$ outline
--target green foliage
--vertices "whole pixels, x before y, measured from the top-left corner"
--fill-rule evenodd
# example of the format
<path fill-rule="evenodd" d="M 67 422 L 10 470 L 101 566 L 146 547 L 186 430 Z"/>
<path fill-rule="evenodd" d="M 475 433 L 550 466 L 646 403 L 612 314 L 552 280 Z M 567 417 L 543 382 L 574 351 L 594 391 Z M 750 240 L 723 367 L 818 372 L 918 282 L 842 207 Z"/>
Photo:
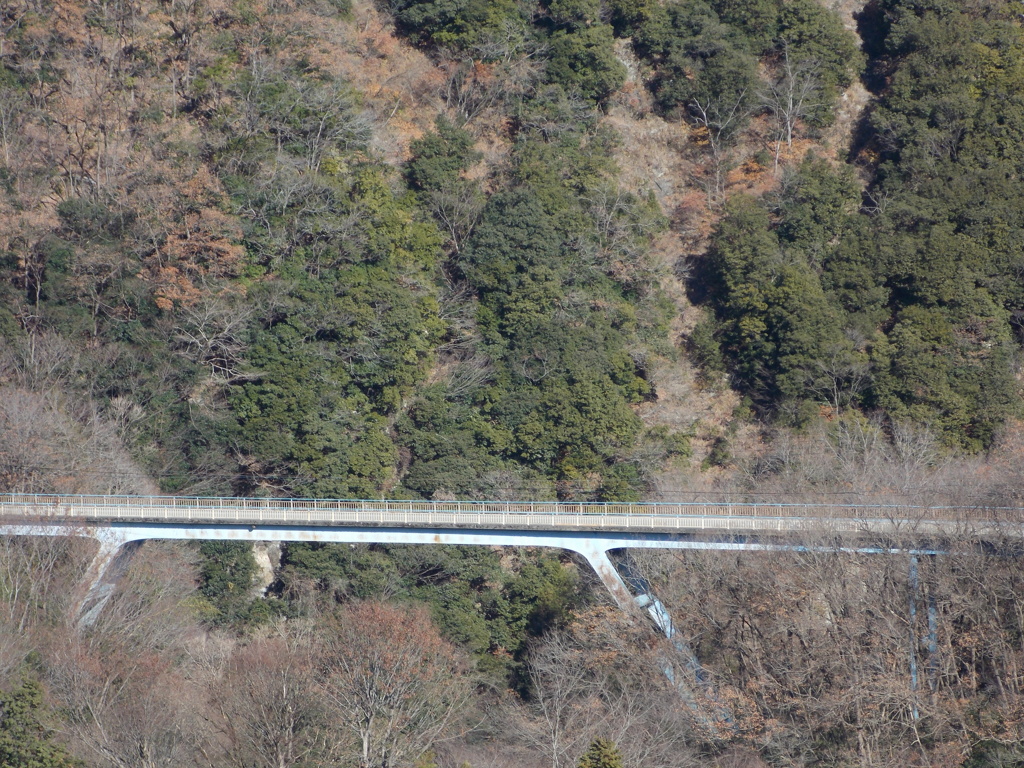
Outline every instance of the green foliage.
<path fill-rule="evenodd" d="M 216 623 L 242 622 L 250 610 L 253 599 L 252 592 L 258 570 L 251 543 L 245 542 L 206 541 L 198 545 L 201 558 L 199 591 L 217 611 L 212 620 Z"/>
<path fill-rule="evenodd" d="M 525 461 L 541 466 L 557 466 L 560 475 L 567 479 L 576 479 L 599 468 L 618 448 L 629 445 L 639 434 L 640 422 L 610 379 L 593 381 L 572 376 L 542 384 L 535 401 L 528 410 L 515 408 L 521 402 L 501 403 L 503 414 L 512 424 L 515 437 L 514 452 Z"/>
<path fill-rule="evenodd" d="M 573 30 L 587 27 L 599 23 L 601 15 L 601 3 L 597 0 L 551 0 L 547 10 L 551 19 L 560 27 Z"/>
<path fill-rule="evenodd" d="M 392 592 L 400 579 L 395 561 L 383 549 L 360 546 L 341 546 L 312 543 L 308 544 L 290 544 L 284 549 L 281 564 L 281 579 L 286 589 L 294 589 L 304 580 L 312 580 L 319 589 L 340 598 L 368 599 Z"/>
<path fill-rule="evenodd" d="M 134 216 L 132 211 L 123 209 L 115 210 L 94 199 L 80 197 L 62 201 L 57 207 L 57 213 L 63 227 L 67 230 L 85 239 L 95 241 L 114 241 L 124 236 L 133 222 Z"/>
<path fill-rule="evenodd" d="M 854 35 L 844 28 L 839 16 L 814 0 L 718 0 L 693 2 L 648 3 L 629 8 L 612 5 L 612 21 L 618 33 L 632 35 L 636 52 L 655 68 L 654 89 L 659 106 L 666 112 L 687 116 L 714 133 L 714 139 L 729 140 L 745 127 L 750 114 L 764 108 L 760 95 L 765 88 L 759 69 L 765 70 L 770 79 L 781 81 L 797 72 L 814 84 L 815 98 L 806 104 L 800 118 L 817 125 L 830 123 L 840 88 L 850 85 L 863 61 Z"/>
<path fill-rule="evenodd" d="M 237 387 L 229 400 L 238 419 L 240 443 L 261 463 L 264 473 L 294 477 L 289 488 L 297 495 L 371 497 L 390 475 L 397 454 L 384 429 L 386 415 L 397 409 L 403 396 L 426 375 L 442 327 L 428 277 L 439 251 L 440 237 L 435 225 L 418 220 L 410 197 L 395 198 L 378 172 L 367 169 L 352 187 L 346 205 L 360 217 L 345 245 L 349 251 L 327 263 L 287 265 L 294 276 L 284 284 L 285 292 L 273 285 L 277 303 L 253 335 L 248 362 L 259 374 Z"/>
<path fill-rule="evenodd" d="M 970 755 L 964 763 L 965 768 L 1019 768 L 1024 765 L 1024 745 L 1019 742 L 1009 744 L 993 740 L 983 740 L 973 746 Z"/>
<path fill-rule="evenodd" d="M 889 316 L 888 306 L 891 294 L 882 275 L 876 270 L 878 244 L 882 238 L 876 230 L 878 223 L 865 216 L 858 216 L 850 220 L 850 232 L 837 244 L 832 256 L 825 260 L 822 281 L 833 301 L 845 314 L 847 324 L 856 334 L 869 339 Z"/>
<path fill-rule="evenodd" d="M 736 28 L 749 43 L 751 50 L 755 53 L 767 52 L 773 48 L 778 38 L 780 12 L 786 5 L 776 0 L 711 0 L 710 5 L 723 23 Z"/>
<path fill-rule="evenodd" d="M 473 653 L 481 670 L 503 680 L 512 672 L 530 638 L 563 624 L 580 599 L 573 570 L 567 569 L 557 556 L 546 552 L 532 553 L 512 570 L 503 566 L 500 552 L 492 548 L 448 546 L 343 546 L 312 544 L 289 544 L 282 559 L 284 590 L 293 589 L 304 580 L 310 580 L 340 600 L 387 594 L 428 604 L 443 635 Z"/>
<path fill-rule="evenodd" d="M 458 396 L 449 397 L 443 388 L 426 391 L 396 423 L 395 432 L 412 456 L 403 487 L 419 496 L 481 496 L 513 483 L 519 493 L 550 494 L 550 479 L 560 484 L 560 493 L 633 497 L 643 480 L 615 463 L 632 448 L 641 433 L 641 424 L 629 406 L 651 392 L 638 358 L 627 350 L 650 320 L 637 312 L 635 291 L 653 295 L 651 276 L 637 259 L 662 221 L 651 203 L 621 193 L 611 184 L 610 141 L 606 134 L 575 125 L 552 137 L 524 117 L 510 172 L 515 180 L 490 198 L 469 240 L 459 252 L 457 268 L 479 297 L 476 324 L 483 340 L 476 352 L 477 370 L 464 365 L 463 372 L 477 383 Z M 628 284 L 613 277 L 619 259 L 630 258 L 637 268 Z M 584 203 L 589 199 L 615 202 L 595 207 Z M 603 229 L 593 226 L 600 215 Z M 550 102 L 535 107 L 546 111 Z"/>
<path fill-rule="evenodd" d="M 241 443 L 270 471 L 295 478 L 296 491 L 345 497 L 372 495 L 376 485 L 387 477 L 394 451 L 386 437 L 379 437 L 382 425 L 380 418 L 373 416 L 365 395 L 356 391 L 344 392 L 352 383 L 340 356 L 344 351 L 332 343 L 330 305 L 325 302 L 294 304 L 298 316 L 286 317 L 255 337 L 250 360 L 261 372 L 260 379 L 240 385 L 230 401 L 239 421 Z M 321 328 L 307 326 L 312 317 Z M 325 334 L 324 341 L 317 340 L 317 331 Z"/>
<path fill-rule="evenodd" d="M 687 349 L 693 361 L 705 372 L 725 371 L 725 362 L 717 336 L 719 331 L 717 320 L 712 317 L 703 317 L 694 327 L 687 339 Z"/>
<path fill-rule="evenodd" d="M 486 39 L 489 34 L 498 35 L 504 23 L 522 23 L 514 0 L 399 0 L 395 3 L 396 21 L 399 26 L 414 42 L 439 47 L 467 48 Z"/>
<path fill-rule="evenodd" d="M 1017 387 L 1014 379 L 1010 347 L 998 338 L 999 328 L 1005 328 L 1004 319 L 975 317 L 975 331 L 981 338 L 972 338 L 961 329 L 951 325 L 941 310 L 912 305 L 901 312 L 888 336 L 888 345 L 876 353 L 880 371 L 875 391 L 878 403 L 897 419 L 906 419 L 931 426 L 951 442 L 975 451 L 989 445 L 1003 419 L 1017 408 Z"/>
<path fill-rule="evenodd" d="M 439 116 L 435 125 L 435 131 L 413 142 L 409 147 L 413 157 L 408 164 L 407 175 L 411 185 L 418 190 L 441 190 L 456 182 L 460 173 L 478 161 L 482 155 L 473 149 L 473 140 L 468 132 L 455 126 L 445 116 Z"/>
<path fill-rule="evenodd" d="M 637 34 L 637 44 L 641 53 L 659 63 L 654 92 L 661 107 L 668 111 L 679 109 L 687 114 L 709 112 L 713 119 L 724 124 L 731 116 L 735 116 L 726 129 L 726 135 L 732 135 L 742 127 L 754 101 L 758 82 L 756 58 L 747 50 L 742 36 L 733 28 L 721 23 L 714 11 L 704 2 L 690 3 L 671 3 L 655 11 L 646 19 Z"/>
<path fill-rule="evenodd" d="M 844 27 L 839 16 L 815 0 L 789 0 L 778 3 L 778 29 L 773 41 L 777 49 L 786 46 L 793 63 L 813 62 L 827 90 L 830 105 L 837 95 L 836 89 L 848 87 L 862 67 L 863 57 L 859 50 L 857 38 Z"/>
<path fill-rule="evenodd" d="M 620 37 L 634 37 L 650 15 L 657 12 L 661 5 L 657 0 L 609 0 L 606 4 L 610 22 L 616 35 Z"/>
<path fill-rule="evenodd" d="M 601 4 L 592 0 L 555 0 L 547 2 L 544 10 L 508 0 L 497 2 L 482 0 L 398 0 L 394 4 L 398 26 L 413 42 L 439 49 L 462 49 L 486 60 L 507 57 L 516 49 L 520 51 L 542 47 L 548 48 L 547 80 L 591 102 L 602 102 L 623 83 L 627 72 L 613 52 L 613 28 L 601 22 Z M 527 41 L 531 31 L 536 40 Z M 534 18 L 532 31 L 528 20 Z"/>
<path fill-rule="evenodd" d="M 578 762 L 578 768 L 623 768 L 623 758 L 614 742 L 606 739 L 597 738 L 588 748 Z"/>
<path fill-rule="evenodd" d="M 44 723 L 45 712 L 41 685 L 36 680 L 26 679 L 18 687 L 6 692 L 0 691 L 0 766 L 15 768 L 72 768 L 80 764 L 70 756 L 62 745 L 53 741 L 53 733 Z"/>
<path fill-rule="evenodd" d="M 874 204 L 870 211 L 858 211 L 858 191 L 851 173 L 811 155 L 785 180 L 772 212 L 752 199 L 732 199 L 716 232 L 708 260 L 715 324 L 698 328 L 691 345 L 705 366 L 717 365 L 716 342 L 738 384 L 760 405 L 798 418 L 815 399 L 839 408 L 853 403 L 878 408 L 897 420 L 929 424 L 949 443 L 975 450 L 988 446 L 1002 421 L 1020 410 L 1010 315 L 1024 307 L 1018 281 L 1008 275 L 1020 268 L 1018 231 L 1024 223 L 1024 198 L 1006 176 L 1008 169 L 1024 169 L 1017 132 L 1024 129 L 1024 112 L 1010 82 L 1019 82 L 1024 65 L 1024 37 L 1017 26 L 997 13 L 979 15 L 951 4 L 924 4 L 892 0 L 886 4 L 885 50 L 890 58 L 889 84 L 871 118 L 883 160 L 866 198 Z M 778 25 L 790 59 L 807 58 L 821 62 L 826 85 L 845 84 L 849 56 L 831 17 L 814 4 L 789 3 L 779 7 Z M 717 29 L 705 10 L 696 9 L 689 28 Z M 739 25 L 732 2 L 714 6 L 731 22 Z"/>
<path fill-rule="evenodd" d="M 586 99 L 595 102 L 602 102 L 623 84 L 626 76 L 626 68 L 615 55 L 613 49 L 613 32 L 610 25 L 596 24 L 592 26 L 582 26 L 577 29 L 557 31 L 551 38 L 551 49 L 547 72 L 548 80 L 560 85 L 567 90 L 575 90 Z"/>
<path fill-rule="evenodd" d="M 832 375 L 818 364 L 837 356 L 847 358 L 852 352 L 841 333 L 838 314 L 829 303 L 816 273 L 799 250 L 784 251 L 765 208 L 752 198 L 736 197 L 729 202 L 708 258 L 716 289 L 715 302 L 720 328 L 721 349 L 730 359 L 740 388 L 763 407 L 794 403 L 814 396 L 820 378 Z"/>
<path fill-rule="evenodd" d="M 507 471 L 508 463 L 499 458 L 507 452 L 512 440 L 511 431 L 488 419 L 465 401 L 448 402 L 441 389 L 436 387 L 427 390 L 396 422 L 396 431 L 401 443 L 409 449 L 413 459 L 403 480 L 403 486 L 415 494 L 428 497 L 436 493 L 459 498 L 485 498 L 493 494 L 493 484 L 501 472 Z"/>
<path fill-rule="evenodd" d="M 1019 408 L 1016 387 L 1011 381 L 1015 366 L 1008 313 L 1021 307 L 1019 281 L 1008 278 L 1018 261 L 1017 231 L 1024 222 L 1024 203 L 1017 184 L 1008 181 L 1007 171 L 1024 167 L 1018 136 L 1024 128 L 1024 108 L 1016 84 L 1023 81 L 1024 39 L 1017 24 L 999 13 L 980 15 L 954 5 L 887 2 L 889 22 L 884 47 L 895 63 L 890 83 L 871 121 L 884 143 L 884 160 L 872 194 L 886 203 L 873 224 L 874 235 L 859 250 L 873 249 L 873 259 L 863 258 L 862 283 L 871 280 L 889 290 L 889 346 L 877 354 L 884 371 L 879 377 L 877 402 L 895 414 L 934 424 L 949 442 L 975 449 L 989 444 L 997 424 Z M 940 362 L 928 360 L 931 354 L 943 356 Z"/>
<path fill-rule="evenodd" d="M 858 48 L 858 41 L 852 33 L 845 29 L 839 16 L 815 0 L 710 0 L 710 4 L 721 22 L 736 30 L 738 38 L 751 53 L 774 60 L 784 48 L 795 65 L 811 61 L 834 99 L 836 87 L 847 87 L 862 66 L 863 57 Z"/>
<path fill-rule="evenodd" d="M 569 286 L 586 276 L 570 272 L 565 256 L 569 238 L 563 227 L 576 226 L 574 218 L 582 213 L 573 207 L 561 188 L 545 186 L 524 187 L 493 197 L 466 250 L 463 272 L 481 294 L 480 322 L 494 359 L 501 361 L 504 392 L 493 389 L 487 394 L 489 413 L 514 436 L 508 446 L 509 456 L 544 471 L 555 470 L 560 480 L 574 482 L 599 469 L 640 434 L 640 422 L 627 406 L 650 391 L 633 361 L 623 352 L 626 328 L 616 328 L 607 314 L 580 307 L 577 322 L 571 325 L 557 322 L 557 307 Z M 612 288 L 597 271 L 577 289 L 603 291 Z"/>
<path fill-rule="evenodd" d="M 722 435 L 714 437 L 709 451 L 702 464 L 702 469 L 707 469 L 711 467 L 727 467 L 732 463 L 733 457 L 729 437 Z"/>
<path fill-rule="evenodd" d="M 847 165 L 839 168 L 812 153 L 806 157 L 787 185 L 781 201 L 780 221 L 777 230 L 780 240 L 789 246 L 800 249 L 812 264 L 820 266 L 827 260 L 851 226 L 851 220 L 859 205 L 859 193 L 852 170 Z"/>
<path fill-rule="evenodd" d="M 544 210 L 540 197 L 527 187 L 500 193 L 492 197 L 474 234 L 469 251 L 463 261 L 463 273 L 493 303 L 502 302 L 496 309 L 501 311 L 520 286 L 532 283 L 540 284 L 555 277 L 550 268 L 543 268 L 555 260 L 561 244 L 556 220 Z"/>

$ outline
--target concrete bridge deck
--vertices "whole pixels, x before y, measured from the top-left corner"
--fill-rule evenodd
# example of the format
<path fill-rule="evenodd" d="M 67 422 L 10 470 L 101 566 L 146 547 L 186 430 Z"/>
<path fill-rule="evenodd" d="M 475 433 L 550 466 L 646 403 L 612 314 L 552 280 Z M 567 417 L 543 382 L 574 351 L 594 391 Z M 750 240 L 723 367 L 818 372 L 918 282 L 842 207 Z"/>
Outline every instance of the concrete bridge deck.
<path fill-rule="evenodd" d="M 716 722 L 731 722 L 700 673 L 700 663 L 662 605 L 644 586 L 637 595 L 623 577 L 609 553 L 614 550 L 643 549 L 827 552 L 907 556 L 914 575 L 918 556 L 942 555 L 958 542 L 1024 538 L 1024 510 L 1018 508 L 730 502 L 626 503 L 498 502 L 161 497 L 0 494 L 0 536 L 82 536 L 97 539 L 100 547 L 85 576 L 83 594 L 76 607 L 78 627 L 91 626 L 116 587 L 117 581 L 141 541 L 158 539 L 552 547 L 572 551 L 585 558 L 622 609 L 643 609 L 679 652 L 690 675 L 678 676 L 670 663 L 664 669 L 696 712 L 705 698 Z M 912 689 L 917 688 L 916 657 L 911 660 Z"/>
<path fill-rule="evenodd" d="M 920 536 L 973 536 L 996 535 L 1024 538 L 1024 509 L 996 507 L 954 507 L 835 504 L 703 502 L 655 503 L 601 503 L 389 500 L 353 500 L 53 495 L 31 494 L 0 494 L 0 524 L 93 525 L 107 523 L 189 523 L 201 525 L 300 526 L 304 527 L 375 526 L 386 528 L 432 528 L 540 531 L 688 533 L 713 532 L 762 533 L 803 532 L 869 534 L 908 534 Z"/>

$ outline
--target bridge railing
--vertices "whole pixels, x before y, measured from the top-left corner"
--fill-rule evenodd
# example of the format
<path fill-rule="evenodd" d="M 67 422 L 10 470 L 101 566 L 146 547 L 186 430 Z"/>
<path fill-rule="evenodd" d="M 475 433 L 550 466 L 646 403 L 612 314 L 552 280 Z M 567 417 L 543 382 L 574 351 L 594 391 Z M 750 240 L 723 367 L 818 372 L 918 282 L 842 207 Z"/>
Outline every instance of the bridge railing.
<path fill-rule="evenodd" d="M 153 521 L 269 525 L 274 524 L 518 528 L 595 530 L 606 529 L 645 530 L 794 530 L 812 527 L 839 531 L 907 529 L 951 530 L 957 524 L 1019 523 L 1024 517 L 1024 510 L 995 507 L 932 507 L 928 506 L 741 502 L 671 502 L 625 503 L 302 499 L 156 496 L 108 496 L 25 494 L 0 494 L 0 520 L 43 520 L 63 523 L 117 521 Z"/>

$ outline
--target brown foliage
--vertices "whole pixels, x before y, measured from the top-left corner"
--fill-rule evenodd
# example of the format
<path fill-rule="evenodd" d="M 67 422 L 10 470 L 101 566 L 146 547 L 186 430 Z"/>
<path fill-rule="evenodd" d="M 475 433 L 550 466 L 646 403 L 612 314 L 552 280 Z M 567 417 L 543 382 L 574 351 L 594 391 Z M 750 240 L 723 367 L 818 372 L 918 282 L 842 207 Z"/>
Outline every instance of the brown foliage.
<path fill-rule="evenodd" d="M 132 461 L 118 436 L 114 425 L 100 414 L 94 404 L 87 402 L 76 407 L 64 401 L 55 392 L 45 396 L 21 387 L 0 386 L 0 490 L 23 492 L 98 493 L 145 493 L 154 490 L 140 468 Z M 61 375 L 75 370 L 74 352 L 63 345 L 50 343 L 59 340 L 43 337 L 18 369 L 21 374 L 41 377 L 39 388 L 58 386 Z"/>
<path fill-rule="evenodd" d="M 226 202 L 222 187 L 205 166 L 200 166 L 195 175 L 180 186 L 172 200 L 176 213 L 161 242 L 146 261 L 142 276 L 152 284 L 157 305 L 166 312 L 176 307 L 193 307 L 205 297 L 211 295 L 224 280 L 238 276 L 246 252 L 239 243 L 243 235 L 238 219 L 227 215 L 217 207 Z"/>
<path fill-rule="evenodd" d="M 339 719 L 337 724 L 352 735 L 361 768 L 381 768 L 414 762 L 436 742 L 454 734 L 458 719 L 469 700 L 471 685 L 464 657 L 440 636 L 424 607 L 405 607 L 373 601 L 349 606 L 323 619 L 319 629 L 322 645 L 318 655 L 324 693 Z"/>
<path fill-rule="evenodd" d="M 0 537 L 0 648 L 0 689 L 19 671 L 26 656 L 32 651 L 46 646 L 51 632 L 60 630 L 68 613 L 76 582 L 80 579 L 90 556 L 90 542 L 79 538 L 21 537 Z"/>
<path fill-rule="evenodd" d="M 62 730 L 75 751 L 92 764 L 149 768 L 188 764 L 205 733 L 201 670 L 185 664 L 199 634 L 186 601 L 194 593 L 195 575 L 179 544 L 148 543 L 137 553 L 114 595 L 91 630 L 78 630 L 72 611 L 65 612 L 73 621 L 53 625 L 40 649 L 49 690 L 63 712 Z M 77 589 L 68 589 L 68 595 L 79 594 Z"/>
<path fill-rule="evenodd" d="M 325 727 L 326 712 L 314 680 L 314 661 L 308 644 L 299 639 L 283 635 L 258 640 L 237 649 L 228 661 L 224 674 L 213 691 L 212 705 L 217 714 L 217 725 L 223 748 L 231 762 L 240 767 L 288 768 L 312 760 L 327 762 L 330 755 L 331 740 Z"/>
<path fill-rule="evenodd" d="M 1024 629 L 1021 612 L 1005 610 L 1021 599 L 1024 586 L 1019 568 L 1010 562 L 973 553 L 921 558 L 917 586 L 909 574 L 909 556 L 811 552 L 801 553 L 689 553 L 666 559 L 659 593 L 679 626 L 684 628 L 702 661 L 721 682 L 719 697 L 732 711 L 738 739 L 751 747 L 796 756 L 826 735 L 829 755 L 856 754 L 866 766 L 910 760 L 935 764 L 947 762 L 950 754 L 968 755 L 973 740 L 1013 741 L 1020 738 L 1024 655 L 1018 639 Z M 917 688 L 912 685 L 911 658 L 917 670 Z"/>
<path fill-rule="evenodd" d="M 51 655 L 48 675 L 52 690 L 65 709 L 67 730 L 76 749 L 103 764 L 124 768 L 152 768 L 180 765 L 189 760 L 202 732 L 196 686 L 180 673 L 165 654 L 134 649 L 98 648 L 95 643 L 74 642 Z"/>
<path fill-rule="evenodd" d="M 667 652 L 644 624 L 634 623 L 617 609 L 588 610 L 566 633 L 554 633 L 532 648 L 527 667 L 531 683 L 530 698 L 522 705 L 512 701 L 508 717 L 518 740 L 541 752 L 552 767 L 573 766 L 595 738 L 609 738 L 617 744 L 626 766 L 650 768 L 686 765 L 693 758 L 686 746 L 692 736 L 693 712 L 687 708 L 679 691 L 669 683 L 664 673 Z"/>

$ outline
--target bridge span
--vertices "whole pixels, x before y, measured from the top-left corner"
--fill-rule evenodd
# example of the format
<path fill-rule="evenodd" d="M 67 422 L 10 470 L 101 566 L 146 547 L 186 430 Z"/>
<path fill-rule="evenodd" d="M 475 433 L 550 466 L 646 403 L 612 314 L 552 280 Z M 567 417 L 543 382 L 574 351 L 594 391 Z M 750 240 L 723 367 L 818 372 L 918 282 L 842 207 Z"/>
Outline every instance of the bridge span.
<path fill-rule="evenodd" d="M 550 547 L 571 551 L 586 559 L 621 608 L 643 610 L 683 657 L 684 680 L 667 661 L 665 671 L 695 712 L 710 705 L 713 721 L 731 723 L 729 713 L 717 702 L 700 663 L 645 580 L 625 569 L 626 579 L 608 554 L 614 550 L 653 549 L 745 551 L 816 551 L 909 555 L 914 591 L 909 600 L 913 612 L 917 603 L 917 557 L 941 554 L 960 541 L 1016 541 L 1024 540 L 1024 510 L 1018 508 L 738 502 L 608 503 L 386 500 L 345 500 L 0 494 L 0 536 L 86 536 L 98 540 L 99 550 L 87 572 L 77 618 L 80 628 L 94 623 L 135 550 L 145 540 L 210 540 Z M 917 689 L 916 656 L 910 660 L 912 688 Z"/>
<path fill-rule="evenodd" d="M 330 527 L 359 525 L 401 528 L 434 527 L 440 528 L 537 531 L 626 532 L 692 533 L 727 532 L 758 534 L 813 532 L 828 534 L 908 534 L 914 536 L 1016 536 L 1024 533 L 1024 509 L 987 506 L 941 506 L 738 502 L 647 502 L 643 503 L 301 499 L 0 494 L 0 525 L 20 521 L 67 526 L 135 522 L 190 523 L 198 525 L 232 524 Z"/>
<path fill-rule="evenodd" d="M 552 547 L 576 552 L 587 560 L 620 606 L 633 605 L 637 601 L 607 554 L 612 550 L 645 548 L 766 551 L 777 550 L 806 551 L 810 549 L 871 553 L 936 554 L 936 541 L 1024 538 L 1024 510 L 1013 508 L 738 502 L 605 503 L 484 501 L 360 500 L 0 494 L 0 535 L 88 536 L 100 542 L 99 552 L 89 572 L 90 587 L 82 607 L 83 622 L 90 623 L 108 598 L 121 565 L 140 541 L 153 539 L 512 546 Z"/>

